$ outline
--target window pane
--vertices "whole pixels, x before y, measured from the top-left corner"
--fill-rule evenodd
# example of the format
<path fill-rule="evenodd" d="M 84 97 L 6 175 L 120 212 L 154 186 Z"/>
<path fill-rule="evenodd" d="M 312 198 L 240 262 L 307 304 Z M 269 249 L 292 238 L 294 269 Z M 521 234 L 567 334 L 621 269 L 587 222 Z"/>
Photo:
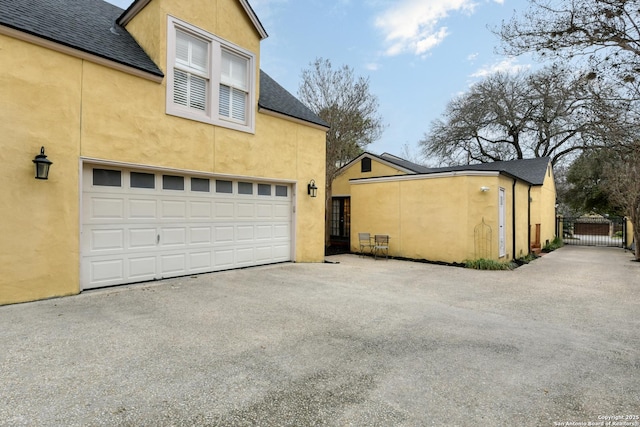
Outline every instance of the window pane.
<path fill-rule="evenodd" d="M 221 61 L 221 82 L 226 85 L 247 91 L 248 88 L 247 75 L 248 60 L 244 58 L 226 51 L 223 51 Z"/>
<path fill-rule="evenodd" d="M 116 170 L 98 169 L 93 168 L 93 185 L 100 186 L 108 186 L 121 187 L 121 171 Z"/>
<path fill-rule="evenodd" d="M 210 180 L 208 179 L 196 178 L 191 178 L 191 190 L 194 191 L 205 192 L 209 192 L 210 190 Z"/>
<path fill-rule="evenodd" d="M 253 194 L 253 185 L 252 183 L 242 182 L 238 182 L 238 193 L 241 194 L 249 194 L 249 195 Z"/>
<path fill-rule="evenodd" d="M 176 63 L 190 67 L 202 72 L 207 72 L 208 52 L 208 43 L 191 35 L 185 33 L 181 31 L 176 31 Z"/>
<path fill-rule="evenodd" d="M 216 192 L 219 193 L 232 193 L 232 181 L 228 181 L 216 180 Z"/>
<path fill-rule="evenodd" d="M 173 97 L 174 97 L 173 102 L 176 104 L 186 106 L 188 105 L 188 73 L 175 69 L 174 72 Z"/>
<path fill-rule="evenodd" d="M 246 93 L 234 88 L 232 91 L 232 104 L 231 117 L 237 120 L 244 122 L 245 120 Z"/>
<path fill-rule="evenodd" d="M 205 112 L 206 106 L 206 92 L 207 80 L 203 78 L 194 75 L 190 75 L 189 84 L 189 107 L 200 110 Z"/>
<path fill-rule="evenodd" d="M 219 92 L 219 115 L 226 117 L 230 117 L 230 111 L 231 101 L 230 97 L 231 95 L 230 91 L 230 87 L 221 84 Z"/>
<path fill-rule="evenodd" d="M 130 184 L 132 188 L 147 188 L 151 189 L 155 188 L 155 175 L 153 174 L 134 172 L 130 172 Z"/>
<path fill-rule="evenodd" d="M 370 172 L 371 170 L 371 159 L 367 157 L 366 157 L 361 160 L 361 172 Z"/>
<path fill-rule="evenodd" d="M 258 195 L 269 196 L 271 195 L 271 185 L 267 184 L 258 184 Z"/>
<path fill-rule="evenodd" d="M 181 176 L 163 175 L 163 189 L 172 190 L 184 190 L 184 177 Z"/>
<path fill-rule="evenodd" d="M 277 185 L 275 187 L 275 195 L 278 196 L 283 197 L 287 197 L 288 193 L 288 188 L 287 186 Z"/>

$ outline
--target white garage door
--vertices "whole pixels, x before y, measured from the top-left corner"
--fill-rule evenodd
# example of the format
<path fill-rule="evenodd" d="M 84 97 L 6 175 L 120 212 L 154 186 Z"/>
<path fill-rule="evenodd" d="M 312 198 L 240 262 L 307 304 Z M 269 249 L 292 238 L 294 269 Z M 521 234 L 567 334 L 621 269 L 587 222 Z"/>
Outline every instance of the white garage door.
<path fill-rule="evenodd" d="M 286 261 L 292 260 L 292 198 L 291 185 L 238 179 L 220 179 L 160 172 L 131 170 L 101 166 L 85 165 L 83 169 L 83 212 L 81 244 L 81 286 L 85 289 Z"/>

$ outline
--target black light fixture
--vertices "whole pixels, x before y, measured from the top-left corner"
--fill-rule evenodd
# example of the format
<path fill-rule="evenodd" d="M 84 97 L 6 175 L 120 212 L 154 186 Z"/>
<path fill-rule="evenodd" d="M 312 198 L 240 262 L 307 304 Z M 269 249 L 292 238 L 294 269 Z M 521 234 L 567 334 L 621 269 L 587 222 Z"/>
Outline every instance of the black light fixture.
<path fill-rule="evenodd" d="M 316 185 L 314 180 L 312 179 L 308 185 L 308 195 L 310 195 L 310 197 L 317 197 L 317 191 L 318 189 Z"/>
<path fill-rule="evenodd" d="M 47 157 L 44 153 L 45 153 L 45 148 L 41 146 L 40 154 L 36 155 L 34 160 L 31 160 L 35 163 L 36 173 L 35 178 L 44 180 L 48 179 L 49 169 L 52 163 Z"/>

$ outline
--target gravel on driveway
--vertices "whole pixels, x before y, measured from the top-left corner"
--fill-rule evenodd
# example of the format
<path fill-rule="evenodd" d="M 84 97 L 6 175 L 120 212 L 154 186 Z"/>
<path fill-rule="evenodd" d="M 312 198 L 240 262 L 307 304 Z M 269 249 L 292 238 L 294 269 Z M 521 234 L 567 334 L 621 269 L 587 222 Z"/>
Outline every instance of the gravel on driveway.
<path fill-rule="evenodd" d="M 482 271 L 413 262 L 344 255 L 328 257 L 332 264 L 282 264 L 89 291 L 76 296 L 0 307 L 0 426 L 511 426 L 640 425 L 640 263 L 631 262 L 631 255 L 618 248 L 565 247 L 512 271 Z"/>

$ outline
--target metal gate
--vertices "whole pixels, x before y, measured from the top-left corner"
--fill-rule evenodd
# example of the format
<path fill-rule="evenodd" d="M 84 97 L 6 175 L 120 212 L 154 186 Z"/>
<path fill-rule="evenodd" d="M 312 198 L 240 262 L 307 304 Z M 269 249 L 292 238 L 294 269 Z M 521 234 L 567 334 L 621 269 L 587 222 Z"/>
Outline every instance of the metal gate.
<path fill-rule="evenodd" d="M 627 245 L 625 241 L 626 237 L 626 219 L 621 217 L 582 216 L 584 217 L 558 217 L 556 227 L 557 235 L 562 236 L 565 245 L 600 246 L 616 247 L 625 248 Z"/>

